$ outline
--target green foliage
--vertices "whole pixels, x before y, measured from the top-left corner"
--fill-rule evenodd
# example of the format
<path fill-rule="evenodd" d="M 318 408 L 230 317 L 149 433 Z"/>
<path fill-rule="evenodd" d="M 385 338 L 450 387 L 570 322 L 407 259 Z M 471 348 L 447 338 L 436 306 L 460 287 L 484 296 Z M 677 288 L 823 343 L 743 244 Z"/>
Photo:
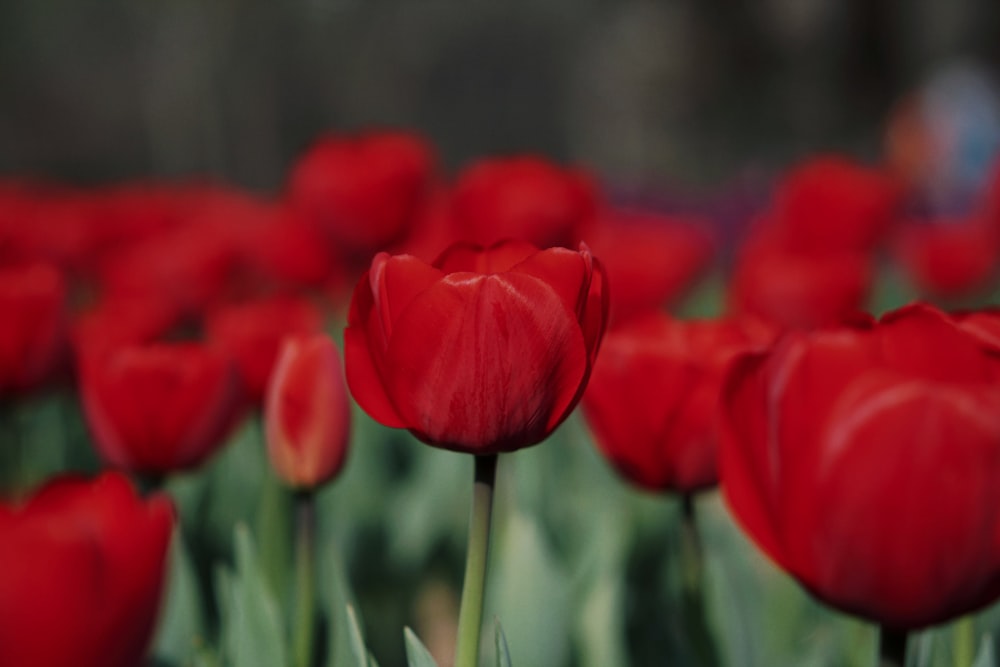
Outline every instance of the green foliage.
<path fill-rule="evenodd" d="M 512 663 L 509 649 L 503 629 L 499 619 L 495 619 L 495 645 L 496 667 L 512 667 Z"/>
<path fill-rule="evenodd" d="M 437 663 L 426 648 L 409 627 L 403 629 L 408 663 L 408 667 L 438 667 Z"/>
<path fill-rule="evenodd" d="M 222 644 L 227 664 L 240 667 L 285 667 L 288 663 L 285 632 L 282 622 L 280 609 L 267 583 L 247 526 L 240 525 L 235 528 L 236 567 L 234 572 L 219 571 L 219 599 L 222 628 Z"/>

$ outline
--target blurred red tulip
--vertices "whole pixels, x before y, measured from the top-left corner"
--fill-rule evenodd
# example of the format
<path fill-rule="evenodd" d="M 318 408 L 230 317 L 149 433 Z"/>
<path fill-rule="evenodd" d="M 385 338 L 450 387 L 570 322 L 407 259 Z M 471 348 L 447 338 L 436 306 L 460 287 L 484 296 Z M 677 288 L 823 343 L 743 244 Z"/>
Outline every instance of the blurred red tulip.
<path fill-rule="evenodd" d="M 790 249 L 805 251 L 869 251 L 882 241 L 892 225 L 901 200 L 902 187 L 885 170 L 863 166 L 845 157 L 833 155 L 810 159 L 794 167 L 777 187 L 772 210 L 773 220 Z"/>
<path fill-rule="evenodd" d="M 540 157 L 522 156 L 483 160 L 468 167 L 459 175 L 452 194 L 452 211 L 455 239 L 486 245 L 507 239 L 527 241 L 539 247 L 570 246 L 581 239 L 581 228 L 591 222 L 596 212 L 598 197 L 596 184 L 582 171 L 563 168 Z"/>
<path fill-rule="evenodd" d="M 80 391 L 85 413 L 97 451 L 108 464 L 138 473 L 160 475 L 197 467 L 222 445 L 235 420 L 240 394 L 237 372 L 229 357 L 215 349 L 194 343 L 158 344 L 124 346 L 107 354 L 96 363 L 83 363 L 80 370 Z"/>
<path fill-rule="evenodd" d="M 979 218 L 965 221 L 939 221 L 934 224 L 911 224 L 900 230 L 894 245 L 895 257 L 910 279 L 924 294 L 936 297 L 961 297 L 988 289 L 998 276 L 998 262 L 1000 258 L 1000 229 Z"/>
<path fill-rule="evenodd" d="M 316 288 L 324 286 L 328 280 L 343 280 L 338 263 L 328 243 L 319 230 L 294 218 L 289 211 L 282 208 L 274 208 L 270 219 L 247 230 L 244 246 L 247 262 L 251 270 L 279 288 Z"/>
<path fill-rule="evenodd" d="M 431 266 L 411 256 L 378 255 L 355 289 L 345 337 L 345 353 L 348 384 L 355 399 L 374 420 L 391 427 L 407 428 L 423 441 L 439 447 L 476 454 L 488 454 L 515 450 L 542 441 L 567 417 L 579 399 L 589 377 L 607 318 L 607 293 L 603 269 L 584 246 L 577 252 L 558 247 L 542 251 L 525 242 L 506 242 L 486 248 L 456 243 Z"/>
<path fill-rule="evenodd" d="M 928 306 L 914 305 L 888 314 L 869 329 L 836 329 L 787 335 L 768 353 L 744 356 L 731 367 L 722 394 L 721 480 L 727 501 L 739 522 L 756 543 L 779 565 L 827 604 L 901 631 L 940 623 L 984 606 L 1000 596 L 1000 358 L 995 347 L 962 330 L 951 318 Z"/>
<path fill-rule="evenodd" d="M 705 270 L 711 261 L 714 248 L 714 240 L 703 221 L 677 219 L 659 215 L 628 212 L 613 212 L 601 216 L 599 225 L 587 234 L 587 243 L 602 260 L 605 265 L 614 294 L 611 304 L 611 316 L 614 321 L 621 321 L 644 311 L 672 304 L 679 300 Z"/>
<path fill-rule="evenodd" d="M 401 241 L 407 234 L 416 213 L 430 189 L 434 175 L 435 158 L 432 147 L 416 135 L 399 132 L 373 132 L 354 136 L 327 136 L 320 139 L 300 157 L 291 172 L 286 194 L 292 207 L 303 219 L 325 231 L 346 254 L 364 256 L 366 261 L 376 251 Z"/>
<path fill-rule="evenodd" d="M 312 489 L 332 479 L 340 470 L 345 462 L 350 433 L 350 405 L 338 351 L 330 338 L 325 335 L 286 338 L 268 388 L 265 412 L 266 435 L 270 462 L 278 477 L 292 487 Z"/>
<path fill-rule="evenodd" d="M 736 315 L 757 317 L 779 328 L 809 329 L 847 321 L 864 310 L 873 279 L 871 261 L 863 255 L 848 252 L 806 253 L 790 251 L 767 238 L 750 240 L 740 251 L 729 286 L 729 308 Z"/>
<path fill-rule="evenodd" d="M 0 664 L 13 667 L 133 667 L 142 664 L 154 632 L 165 576 L 165 567 L 174 514 L 167 498 L 159 496 L 143 501 L 120 474 L 108 473 L 93 481 L 65 477 L 49 483 L 23 505 L 0 505 Z"/>
<path fill-rule="evenodd" d="M 277 359 L 283 339 L 287 336 L 320 333 L 323 329 L 323 317 L 319 309 L 308 300 L 290 297 L 277 297 L 221 306 L 211 311 L 206 320 L 206 336 L 235 359 L 249 400 L 257 404 L 263 399 L 270 375 Z"/>
<path fill-rule="evenodd" d="M 600 450 L 626 479 L 648 490 L 688 493 L 717 484 L 717 437 L 715 426 L 724 371 L 734 357 L 755 347 L 747 333 L 734 321 L 677 321 L 663 313 L 652 313 L 633 319 L 607 333 L 582 403 L 583 410 Z"/>
<path fill-rule="evenodd" d="M 79 362 L 83 355 L 102 357 L 108 352 L 129 344 L 148 343 L 163 337 L 178 323 L 181 314 L 170 304 L 161 300 L 136 297 L 112 297 L 100 301 L 89 309 L 76 315 L 72 325 L 72 341 Z"/>
<path fill-rule="evenodd" d="M 35 263 L 23 266 L 0 268 L 0 310 L 3 314 L 3 324 L 0 328 L 0 394 L 28 390 L 47 378 L 58 362 L 66 342 L 66 286 L 61 274 L 50 265 Z"/>

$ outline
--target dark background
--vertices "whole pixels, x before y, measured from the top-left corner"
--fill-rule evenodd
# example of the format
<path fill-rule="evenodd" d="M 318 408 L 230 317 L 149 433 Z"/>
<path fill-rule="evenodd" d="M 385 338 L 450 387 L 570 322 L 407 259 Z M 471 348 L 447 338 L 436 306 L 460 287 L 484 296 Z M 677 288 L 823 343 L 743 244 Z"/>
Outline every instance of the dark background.
<path fill-rule="evenodd" d="M 669 1 L 545 0 L 500 2 L 436 0 L 7 0 L 0 1 L 0 173 L 29 173 L 87 183 L 153 175 L 214 174 L 252 188 L 278 188 L 291 159 L 322 131 L 388 125 L 420 129 L 437 144 L 449 169 L 482 154 L 530 150 L 588 164 L 613 181 L 712 184 L 756 163 L 779 164 L 816 149 L 842 149 L 866 157 L 878 154 L 885 116 L 895 100 L 949 62 L 969 58 L 993 71 L 1000 62 L 1000 3 L 990 0 L 673 0 Z"/>

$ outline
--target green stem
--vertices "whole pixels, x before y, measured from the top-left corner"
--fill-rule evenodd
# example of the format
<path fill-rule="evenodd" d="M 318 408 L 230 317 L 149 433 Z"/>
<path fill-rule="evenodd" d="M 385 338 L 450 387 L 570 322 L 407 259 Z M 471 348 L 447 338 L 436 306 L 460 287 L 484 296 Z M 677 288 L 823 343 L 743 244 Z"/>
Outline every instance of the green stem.
<path fill-rule="evenodd" d="M 478 660 L 480 635 L 482 620 L 486 572 L 497 461 L 497 455 L 475 456 L 474 486 L 471 512 L 466 567 L 459 617 L 455 667 L 476 667 Z"/>
<path fill-rule="evenodd" d="M 296 667 L 311 667 L 314 655 L 313 636 L 315 625 L 315 501 L 312 490 L 304 490 L 296 493 L 296 572 L 297 578 L 295 627 L 293 645 Z"/>
<path fill-rule="evenodd" d="M 956 622 L 954 627 L 955 663 L 956 667 L 967 667 L 975 661 L 976 646 L 974 619 L 972 615 L 967 615 Z"/>
<path fill-rule="evenodd" d="M 906 661 L 907 632 L 888 628 L 884 626 L 880 628 L 879 639 L 879 667 L 905 667 Z"/>
<path fill-rule="evenodd" d="M 682 572 L 682 596 L 686 631 L 699 664 L 713 667 L 720 662 L 709 627 L 704 601 L 704 553 L 697 525 L 693 494 L 686 493 L 681 496 L 682 511 L 681 530 L 681 552 L 680 557 Z"/>
<path fill-rule="evenodd" d="M 24 438 L 16 403 L 11 402 L 0 402 L 0 434 L 3 438 L 0 442 L 0 473 L 4 473 L 0 479 L 0 495 L 5 495 L 9 498 L 18 497 L 24 490 L 26 486 L 26 470 Z"/>

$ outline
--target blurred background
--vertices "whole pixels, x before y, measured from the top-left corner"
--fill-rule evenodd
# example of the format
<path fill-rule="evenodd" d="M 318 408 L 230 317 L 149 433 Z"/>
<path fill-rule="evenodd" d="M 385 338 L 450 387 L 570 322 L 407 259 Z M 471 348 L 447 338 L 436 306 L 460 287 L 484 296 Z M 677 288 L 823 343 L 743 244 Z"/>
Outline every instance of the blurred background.
<path fill-rule="evenodd" d="M 840 149 L 865 158 L 879 154 L 886 115 L 902 97 L 951 67 L 973 65 L 990 75 L 1000 62 L 1000 5 L 990 0 L 768 0 L 752 3 L 729 0 L 610 1 L 606 0 L 521 0 L 507 3 L 367 0 L 227 0 L 223 1 L 7 0 L 0 4 L 0 170 L 91 183 L 144 175 L 213 174 L 253 189 L 277 189 L 293 157 L 323 130 L 393 125 L 422 131 L 439 147 L 446 166 L 454 168 L 480 154 L 536 150 L 558 159 L 583 162 L 612 182 L 639 183 L 665 179 L 689 188 L 717 185 L 759 165 L 783 164 L 810 151 Z"/>

